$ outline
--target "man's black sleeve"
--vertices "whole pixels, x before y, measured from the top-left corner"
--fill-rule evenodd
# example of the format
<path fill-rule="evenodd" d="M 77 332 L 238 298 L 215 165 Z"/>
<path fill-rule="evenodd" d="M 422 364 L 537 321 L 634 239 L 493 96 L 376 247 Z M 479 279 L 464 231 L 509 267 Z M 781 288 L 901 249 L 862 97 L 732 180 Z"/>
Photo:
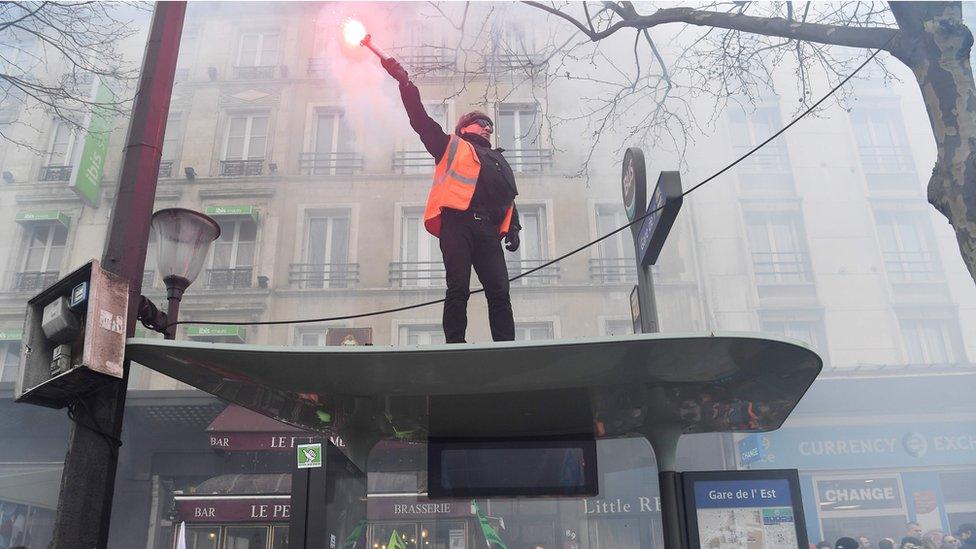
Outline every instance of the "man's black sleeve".
<path fill-rule="evenodd" d="M 419 136 L 426 149 L 434 158 L 435 162 L 439 162 L 447 148 L 450 138 L 444 131 L 440 125 L 427 114 L 422 102 L 418 88 L 410 81 L 401 82 L 399 87 L 403 104 L 408 115 L 411 126 Z"/>
<path fill-rule="evenodd" d="M 513 210 L 512 217 L 510 223 L 510 230 L 514 229 L 520 231 L 522 228 L 520 224 L 518 212 L 517 207 L 513 201 L 512 207 L 513 205 Z"/>

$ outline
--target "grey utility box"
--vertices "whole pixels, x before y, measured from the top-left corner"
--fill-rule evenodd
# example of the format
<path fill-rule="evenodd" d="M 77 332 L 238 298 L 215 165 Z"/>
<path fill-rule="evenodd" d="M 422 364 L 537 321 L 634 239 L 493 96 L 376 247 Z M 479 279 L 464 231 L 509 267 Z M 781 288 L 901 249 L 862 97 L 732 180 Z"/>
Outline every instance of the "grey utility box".
<path fill-rule="evenodd" d="M 97 261 L 93 260 L 39 293 L 28 302 L 22 346 L 22 367 L 16 389 L 17 401 L 55 408 L 65 407 L 77 398 L 123 378 L 123 372 L 128 304 L 128 283 L 123 278 L 103 270 Z"/>

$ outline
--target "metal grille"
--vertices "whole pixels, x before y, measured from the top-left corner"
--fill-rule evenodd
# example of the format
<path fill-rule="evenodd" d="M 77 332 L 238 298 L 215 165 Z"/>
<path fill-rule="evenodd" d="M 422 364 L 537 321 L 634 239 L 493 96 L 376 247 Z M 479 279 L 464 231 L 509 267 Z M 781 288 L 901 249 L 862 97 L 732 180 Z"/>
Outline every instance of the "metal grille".
<path fill-rule="evenodd" d="M 446 274 L 443 262 L 390 262 L 390 283 L 400 287 L 442 287 L 446 285 Z"/>
<path fill-rule="evenodd" d="M 48 165 L 41 168 L 39 175 L 39 181 L 69 181 L 72 170 L 72 165 Z"/>
<path fill-rule="evenodd" d="M 269 66 L 237 66 L 233 68 L 233 75 L 234 79 L 244 80 L 255 79 L 274 79 L 277 66 L 273 65 Z"/>
<path fill-rule="evenodd" d="M 915 172 L 914 165 L 908 150 L 899 146 L 859 146 L 859 151 L 864 172 L 871 175 L 902 175 Z"/>
<path fill-rule="evenodd" d="M 58 280 L 59 276 L 59 271 L 26 271 L 17 273 L 16 274 L 14 285 L 14 290 L 25 291 L 30 291 L 41 290 L 50 286 Z"/>
<path fill-rule="evenodd" d="M 604 283 L 636 281 L 637 272 L 636 261 L 634 258 L 594 258 L 589 260 L 589 274 L 591 282 Z"/>
<path fill-rule="evenodd" d="M 225 289 L 248 288 L 252 287 L 252 279 L 253 267 L 238 267 L 240 268 L 210 269 L 207 270 L 207 287 L 211 289 Z"/>
<path fill-rule="evenodd" d="M 411 75 L 418 76 L 445 76 L 453 74 L 456 68 L 456 63 L 454 57 L 441 54 L 411 54 L 406 54 L 397 56 L 402 65 L 408 69 Z"/>
<path fill-rule="evenodd" d="M 220 161 L 220 175 L 225 177 L 242 176 L 254 176 L 263 175 L 264 159 L 258 159 L 256 160 L 226 160 Z"/>
<path fill-rule="evenodd" d="M 485 58 L 483 64 L 483 70 L 490 73 L 501 73 L 521 71 L 522 72 L 535 72 L 541 70 L 545 65 L 543 56 L 537 54 L 519 53 L 498 53 Z"/>
<path fill-rule="evenodd" d="M 886 270 L 892 280 L 900 282 L 919 281 L 931 281 L 940 279 L 940 273 L 932 253 L 923 251 L 913 252 L 898 251 L 896 252 L 883 252 L 883 256 Z"/>
<path fill-rule="evenodd" d="M 290 265 L 289 278 L 289 283 L 303 289 L 326 288 L 345 288 L 359 281 L 359 263 L 338 263 L 322 264 L 294 263 Z"/>
<path fill-rule="evenodd" d="M 435 165 L 434 160 L 427 151 L 395 151 L 393 159 L 393 170 L 398 173 L 426 173 L 433 172 Z"/>
<path fill-rule="evenodd" d="M 560 265 L 557 263 L 528 275 L 514 282 L 515 284 L 532 285 L 546 285 L 558 282 L 560 275 Z M 510 278 L 516 276 L 541 265 L 550 260 L 541 258 L 540 260 L 509 260 L 506 262 Z"/>
<path fill-rule="evenodd" d="M 173 161 L 161 161 L 159 167 L 158 178 L 171 178 L 172 176 Z"/>
<path fill-rule="evenodd" d="M 329 66 L 326 58 L 317 57 L 313 58 L 309 58 L 307 66 L 307 76 L 315 78 L 325 78 L 329 76 L 328 69 Z"/>
<path fill-rule="evenodd" d="M 552 149 L 524 149 L 505 150 L 504 155 L 515 172 L 541 172 L 547 170 L 552 167 Z"/>
<path fill-rule="evenodd" d="M 300 153 L 299 168 L 302 174 L 309 175 L 350 175 L 362 172 L 364 163 L 362 155 L 354 152 L 336 152 L 332 153 Z"/>
<path fill-rule="evenodd" d="M 812 282 L 811 271 L 807 254 L 803 252 L 756 252 L 752 254 L 755 274 L 758 282 L 765 284 L 774 284 L 807 283 Z"/>

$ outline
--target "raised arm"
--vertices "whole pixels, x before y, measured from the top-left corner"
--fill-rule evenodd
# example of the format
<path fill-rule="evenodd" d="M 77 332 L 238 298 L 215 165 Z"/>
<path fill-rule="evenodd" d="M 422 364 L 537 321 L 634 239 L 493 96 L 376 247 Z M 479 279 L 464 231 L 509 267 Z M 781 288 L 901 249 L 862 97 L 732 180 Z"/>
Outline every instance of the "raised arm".
<path fill-rule="evenodd" d="M 399 87 L 402 101 L 408 116 L 411 126 L 420 138 L 426 149 L 434 157 L 435 162 L 439 162 L 447 148 L 450 137 L 436 121 L 429 116 L 423 105 L 418 88 L 409 79 L 407 73 L 394 58 L 390 58 L 382 63 L 384 67 L 392 77 L 399 81 Z"/>

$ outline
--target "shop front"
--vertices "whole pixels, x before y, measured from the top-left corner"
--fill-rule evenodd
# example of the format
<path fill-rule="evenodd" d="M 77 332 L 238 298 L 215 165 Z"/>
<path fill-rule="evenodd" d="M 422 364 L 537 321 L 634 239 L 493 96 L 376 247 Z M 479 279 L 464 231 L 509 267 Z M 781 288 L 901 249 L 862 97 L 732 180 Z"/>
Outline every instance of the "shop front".
<path fill-rule="evenodd" d="M 178 520 L 183 526 L 182 532 L 186 549 L 288 549 L 288 521 L 290 517 L 290 494 L 279 494 L 216 495 L 186 496 L 179 494 L 174 497 Z M 179 540 L 182 530 L 178 527 L 174 547 L 180 547 Z"/>

